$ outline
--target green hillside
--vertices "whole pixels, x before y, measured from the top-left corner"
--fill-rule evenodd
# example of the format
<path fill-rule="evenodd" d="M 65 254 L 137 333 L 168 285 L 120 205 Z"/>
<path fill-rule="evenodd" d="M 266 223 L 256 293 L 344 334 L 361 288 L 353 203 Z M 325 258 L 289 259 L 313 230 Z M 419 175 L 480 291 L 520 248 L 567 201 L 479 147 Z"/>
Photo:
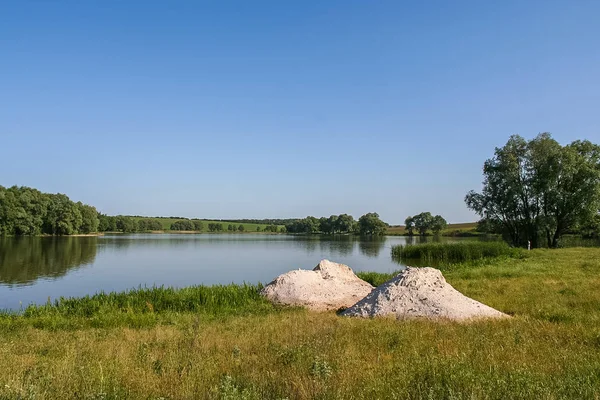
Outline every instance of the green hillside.
<path fill-rule="evenodd" d="M 264 231 L 268 224 L 259 224 L 243 223 L 229 222 L 217 220 L 190 219 L 184 218 L 157 217 L 131 216 L 137 222 L 142 219 L 151 219 L 159 221 L 162 224 L 163 230 L 170 230 L 171 225 L 178 221 L 192 220 L 191 221 L 198 220 L 203 223 L 203 231 L 208 232 L 208 224 L 213 223 L 219 223 L 223 225 L 223 232 L 228 232 L 227 228 L 230 224 L 235 226 L 237 229 L 241 224 L 244 228 L 244 232 L 256 232 L 258 227 L 260 227 L 260 231 Z M 278 229 L 281 229 L 282 225 L 277 225 Z"/>

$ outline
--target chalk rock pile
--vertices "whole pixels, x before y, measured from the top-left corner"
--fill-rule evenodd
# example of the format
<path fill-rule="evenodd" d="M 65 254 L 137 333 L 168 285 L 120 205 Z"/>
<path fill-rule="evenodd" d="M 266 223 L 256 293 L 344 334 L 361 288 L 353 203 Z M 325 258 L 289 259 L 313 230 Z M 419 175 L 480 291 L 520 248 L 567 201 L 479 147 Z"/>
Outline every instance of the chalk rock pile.
<path fill-rule="evenodd" d="M 312 310 L 320 311 L 346 309 L 340 315 L 355 317 L 365 317 L 388 316 L 399 319 L 420 318 L 456 320 L 460 321 L 481 318 L 503 318 L 508 316 L 501 312 L 465 296 L 448 284 L 439 270 L 432 268 L 415 268 L 409 267 L 390 280 L 376 288 L 356 276 L 348 266 L 323 259 L 313 270 L 294 270 L 281 275 L 263 289 L 261 293 L 274 303 L 304 306 Z"/>
<path fill-rule="evenodd" d="M 261 293 L 274 303 L 290 305 L 300 305 L 316 311 L 337 310 L 344 307 L 350 307 L 372 291 L 373 286 L 357 277 L 350 267 L 323 259 L 313 270 L 294 270 L 281 275 L 264 287 Z"/>
<path fill-rule="evenodd" d="M 465 320 L 479 318 L 498 318 L 507 317 L 507 315 L 470 298 L 465 296 L 448 284 L 439 270 L 432 268 L 414 268 L 408 267 L 394 278 L 379 286 L 364 298 L 342 313 L 345 316 L 365 317 L 384 316 L 391 316 L 402 319 L 422 317 L 432 319 Z"/>

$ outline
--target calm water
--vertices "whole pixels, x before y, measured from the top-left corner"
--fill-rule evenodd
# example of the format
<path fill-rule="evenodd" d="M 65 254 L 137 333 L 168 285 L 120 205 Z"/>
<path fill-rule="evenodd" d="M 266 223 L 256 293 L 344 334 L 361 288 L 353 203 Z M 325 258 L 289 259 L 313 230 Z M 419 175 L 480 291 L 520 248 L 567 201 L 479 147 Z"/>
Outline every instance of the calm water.
<path fill-rule="evenodd" d="M 345 236 L 332 238 L 283 235 L 223 234 L 180 235 L 174 234 L 136 234 L 132 235 L 109 235 L 97 237 L 0 238 L 0 309 L 19 309 L 31 303 L 44 303 L 50 298 L 78 296 L 104 291 L 119 291 L 144 286 L 161 285 L 179 287 L 200 284 L 255 283 L 260 282 L 267 283 L 280 274 L 293 269 L 312 269 L 323 258 L 349 265 L 356 271 L 392 272 L 403 267 L 391 259 L 391 246 L 406 243 L 407 237 L 388 237 L 377 240 L 363 240 Z"/>

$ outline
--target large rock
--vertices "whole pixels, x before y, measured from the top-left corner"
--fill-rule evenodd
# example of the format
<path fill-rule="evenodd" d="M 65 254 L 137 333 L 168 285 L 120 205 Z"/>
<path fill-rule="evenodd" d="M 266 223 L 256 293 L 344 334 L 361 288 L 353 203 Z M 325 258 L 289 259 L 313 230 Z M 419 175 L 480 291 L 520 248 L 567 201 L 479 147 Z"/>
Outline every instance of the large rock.
<path fill-rule="evenodd" d="M 351 306 L 371 292 L 373 286 L 357 277 L 348 266 L 323 259 L 313 270 L 294 270 L 281 275 L 262 289 L 261 294 L 276 303 L 290 305 L 300 305 L 316 311 L 334 310 Z"/>
<path fill-rule="evenodd" d="M 399 319 L 420 317 L 434 319 L 464 320 L 478 318 L 498 318 L 507 317 L 507 315 L 463 295 L 446 282 L 441 272 L 433 268 L 413 268 L 409 267 L 395 277 L 375 289 L 363 299 L 343 312 L 342 315 L 360 317 L 393 316 Z"/>

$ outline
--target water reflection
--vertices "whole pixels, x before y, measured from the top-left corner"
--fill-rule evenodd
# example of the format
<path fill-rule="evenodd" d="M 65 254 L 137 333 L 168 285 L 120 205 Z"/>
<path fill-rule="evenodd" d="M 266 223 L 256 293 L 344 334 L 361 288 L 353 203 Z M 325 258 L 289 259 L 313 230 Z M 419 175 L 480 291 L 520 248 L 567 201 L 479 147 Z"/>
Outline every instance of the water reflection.
<path fill-rule="evenodd" d="M 0 238 L 0 283 L 12 285 L 24 285 L 31 284 L 40 278 L 65 276 L 69 271 L 94 262 L 97 250 L 97 238 L 93 237 L 28 237 Z"/>
<path fill-rule="evenodd" d="M 374 258 L 379 257 L 381 251 L 385 246 L 386 240 L 385 236 L 380 238 L 376 238 L 364 239 L 359 241 L 359 247 L 361 254 L 365 255 L 365 256 Z"/>
<path fill-rule="evenodd" d="M 356 249 L 363 255 L 371 258 L 375 258 L 379 257 L 381 250 L 385 248 L 386 237 L 378 238 L 361 238 L 357 236 L 345 235 L 330 235 L 308 236 L 297 235 L 293 237 L 295 246 L 304 250 L 308 254 L 319 253 L 324 254 L 328 254 L 332 257 L 347 257 L 352 255 Z"/>
<path fill-rule="evenodd" d="M 325 236 L 265 235 L 249 234 L 132 234 L 106 235 L 102 237 L 24 238 L 0 238 L 0 308 L 18 309 L 21 304 L 42 303 L 51 298 L 86 295 L 102 291 L 119 291 L 144 286 L 161 285 L 179 287 L 200 284 L 216 284 L 269 282 L 278 275 L 293 269 L 312 269 L 322 258 L 348 265 L 355 271 L 394 272 L 403 266 L 392 260 L 391 249 L 393 245 L 405 244 L 409 239 L 414 243 L 431 239 L 414 237 L 361 238 L 347 235 Z"/>

